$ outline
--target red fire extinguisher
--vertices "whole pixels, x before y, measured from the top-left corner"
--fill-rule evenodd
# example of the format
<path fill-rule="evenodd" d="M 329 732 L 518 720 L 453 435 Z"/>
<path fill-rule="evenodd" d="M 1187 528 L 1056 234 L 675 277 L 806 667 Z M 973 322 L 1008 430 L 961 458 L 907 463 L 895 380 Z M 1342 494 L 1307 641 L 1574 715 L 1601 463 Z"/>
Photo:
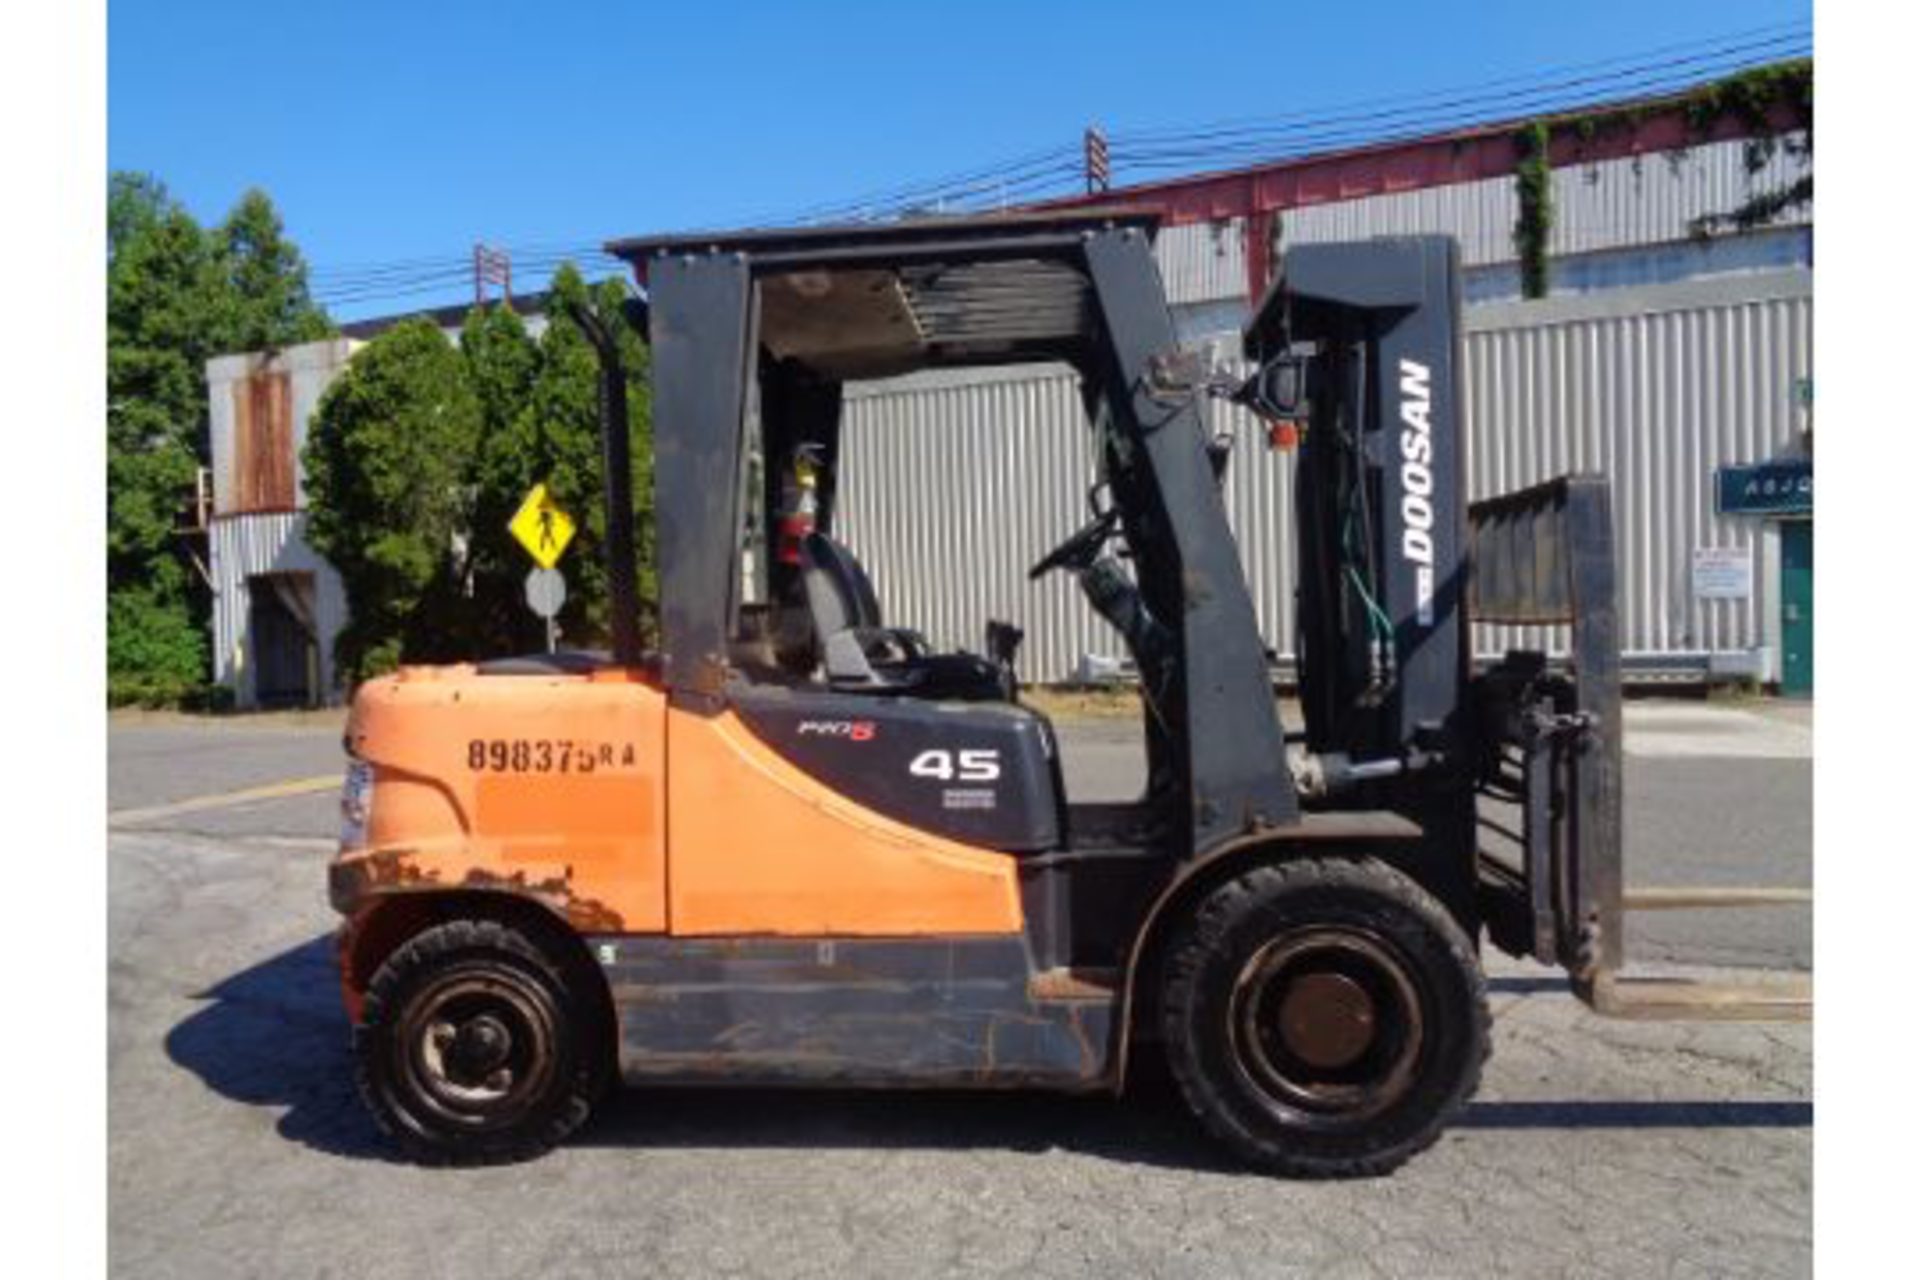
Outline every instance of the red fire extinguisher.
<path fill-rule="evenodd" d="M 794 448 L 791 463 L 783 479 L 781 508 L 778 524 L 778 557 L 781 563 L 798 566 L 801 562 L 801 543 L 816 527 L 819 505 L 820 445 L 804 444 Z"/>

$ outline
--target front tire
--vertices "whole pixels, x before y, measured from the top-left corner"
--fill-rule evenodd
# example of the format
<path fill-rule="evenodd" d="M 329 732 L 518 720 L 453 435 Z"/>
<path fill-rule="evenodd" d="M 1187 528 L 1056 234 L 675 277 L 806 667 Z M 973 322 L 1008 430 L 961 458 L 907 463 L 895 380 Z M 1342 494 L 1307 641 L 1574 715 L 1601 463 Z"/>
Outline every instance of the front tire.
<path fill-rule="evenodd" d="M 410 1157 L 425 1163 L 490 1163 L 532 1157 L 557 1144 L 585 1120 L 610 1077 L 587 1002 L 568 980 L 564 968 L 520 931 L 495 920 L 456 920 L 425 930 L 397 949 L 373 976 L 353 1039 L 358 1088 L 379 1125 Z"/>
<path fill-rule="evenodd" d="M 1373 858 L 1300 859 L 1257 867 L 1209 891 L 1171 938 L 1163 971 L 1160 1006 L 1168 1063 L 1190 1107 L 1209 1131 L 1254 1165 L 1291 1176 L 1334 1177 L 1383 1174 L 1430 1145 L 1476 1090 L 1490 1041 L 1485 982 L 1471 941 L 1441 905 L 1413 880 Z"/>

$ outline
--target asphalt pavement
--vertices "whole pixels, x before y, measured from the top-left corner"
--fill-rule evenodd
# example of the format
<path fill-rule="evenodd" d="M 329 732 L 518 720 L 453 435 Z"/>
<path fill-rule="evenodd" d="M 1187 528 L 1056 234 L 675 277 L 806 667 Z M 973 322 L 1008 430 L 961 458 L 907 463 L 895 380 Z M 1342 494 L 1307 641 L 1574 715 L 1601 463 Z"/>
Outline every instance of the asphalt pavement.
<path fill-rule="evenodd" d="M 532 1164 L 484 1170 L 422 1170 L 390 1161 L 353 1094 L 323 880 L 336 820 L 335 796 L 311 781 L 340 771 L 338 719 L 323 717 L 114 720 L 109 735 L 110 1252 L 114 1273 L 145 1276 L 872 1275 L 1806 1275 L 1811 1269 L 1812 1034 L 1806 1025 L 1619 1024 L 1594 1017 L 1546 970 L 1494 960 L 1495 1049 L 1478 1102 L 1438 1146 L 1386 1180 L 1297 1184 L 1247 1174 L 1222 1161 L 1159 1079 L 1118 1100 L 970 1094 L 890 1095 L 724 1090 L 622 1092 L 566 1147 Z M 1638 703 L 1628 710 L 1628 878 L 1646 884 L 1811 884 L 1811 715 L 1803 706 Z M 1676 913 L 1629 940 L 1650 963 L 1805 965 L 1811 961 L 1809 911 L 1793 908 L 1721 920 Z M 1126 795 L 1138 785 L 1138 740 L 1126 722 L 1088 721 L 1062 727 L 1070 790 L 1078 798 Z M 280 784 L 291 794 L 206 803 Z"/>

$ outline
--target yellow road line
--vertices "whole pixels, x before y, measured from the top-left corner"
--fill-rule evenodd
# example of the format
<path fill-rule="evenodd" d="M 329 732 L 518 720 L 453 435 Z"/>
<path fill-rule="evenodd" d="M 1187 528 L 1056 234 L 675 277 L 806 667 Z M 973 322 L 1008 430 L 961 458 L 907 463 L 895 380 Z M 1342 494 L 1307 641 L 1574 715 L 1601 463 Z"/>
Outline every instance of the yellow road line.
<path fill-rule="evenodd" d="M 190 813 L 219 809 L 254 802 L 294 797 L 339 789 L 342 784 L 342 773 L 286 780 L 231 792 L 192 798 L 157 806 L 109 811 L 108 827 L 117 827 Z"/>

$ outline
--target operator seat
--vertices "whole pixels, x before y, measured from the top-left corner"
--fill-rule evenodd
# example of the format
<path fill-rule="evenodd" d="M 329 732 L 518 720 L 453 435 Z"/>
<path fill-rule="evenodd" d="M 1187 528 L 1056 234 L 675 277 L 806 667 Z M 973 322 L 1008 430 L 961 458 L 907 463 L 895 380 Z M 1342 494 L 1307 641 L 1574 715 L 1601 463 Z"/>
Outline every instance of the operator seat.
<path fill-rule="evenodd" d="M 800 543 L 802 577 L 809 611 L 823 650 L 828 682 L 837 691 L 898 695 L 929 699 L 977 701 L 1012 700 L 1013 692 L 1010 672 L 986 658 L 969 653 L 934 654 L 918 631 L 884 626 L 877 598 L 867 573 L 847 547 L 818 531 L 808 534 Z"/>

